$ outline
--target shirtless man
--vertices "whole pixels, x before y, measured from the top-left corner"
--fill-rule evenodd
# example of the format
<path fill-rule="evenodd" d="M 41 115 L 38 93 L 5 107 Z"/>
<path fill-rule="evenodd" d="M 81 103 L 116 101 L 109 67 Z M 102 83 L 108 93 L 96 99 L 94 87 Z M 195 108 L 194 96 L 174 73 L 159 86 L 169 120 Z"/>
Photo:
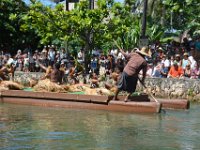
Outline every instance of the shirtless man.
<path fill-rule="evenodd" d="M 9 80 L 11 76 L 12 81 L 13 79 L 14 81 L 14 68 L 12 63 L 9 65 L 4 65 L 0 70 L 0 80 Z"/>
<path fill-rule="evenodd" d="M 60 64 L 59 63 L 55 63 L 53 66 L 52 72 L 50 74 L 50 81 L 58 84 L 62 84 L 64 73 L 64 72 L 60 70 Z"/>

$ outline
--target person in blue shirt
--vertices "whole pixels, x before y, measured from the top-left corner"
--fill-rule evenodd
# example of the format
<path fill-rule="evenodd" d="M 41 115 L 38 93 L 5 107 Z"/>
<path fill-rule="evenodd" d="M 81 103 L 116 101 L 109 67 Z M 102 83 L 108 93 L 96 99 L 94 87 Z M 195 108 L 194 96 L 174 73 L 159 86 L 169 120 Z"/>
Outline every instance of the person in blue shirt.
<path fill-rule="evenodd" d="M 169 69 L 167 66 L 166 68 L 164 63 L 161 63 L 160 77 L 163 78 L 167 78 L 168 73 Z"/>

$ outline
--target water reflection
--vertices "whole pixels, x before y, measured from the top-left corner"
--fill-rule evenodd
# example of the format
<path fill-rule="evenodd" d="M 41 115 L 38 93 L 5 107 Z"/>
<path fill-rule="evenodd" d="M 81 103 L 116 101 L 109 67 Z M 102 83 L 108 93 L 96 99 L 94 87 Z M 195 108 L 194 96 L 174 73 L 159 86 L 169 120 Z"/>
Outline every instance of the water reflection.
<path fill-rule="evenodd" d="M 163 149 L 169 150 L 178 149 L 184 150 L 193 149 L 198 149 L 200 146 L 198 139 L 200 139 L 200 124 L 199 115 L 200 117 L 199 105 L 192 105 L 192 108 L 188 111 L 166 111 L 165 113 L 148 115 L 136 114 L 121 113 L 102 111 L 79 110 L 55 108 L 36 107 L 4 104 L 0 104 L 0 148 L 3 149 L 61 149 L 79 149 L 114 150 L 122 149 L 126 150 L 139 149 L 137 150 L 146 149 Z"/>

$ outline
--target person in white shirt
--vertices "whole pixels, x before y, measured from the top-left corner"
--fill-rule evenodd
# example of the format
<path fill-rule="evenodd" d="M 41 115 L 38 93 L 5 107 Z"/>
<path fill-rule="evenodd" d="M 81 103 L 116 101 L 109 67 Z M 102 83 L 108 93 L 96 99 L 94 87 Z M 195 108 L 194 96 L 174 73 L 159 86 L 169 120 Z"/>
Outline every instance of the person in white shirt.
<path fill-rule="evenodd" d="M 148 77 L 152 77 L 153 71 L 153 64 L 151 62 L 149 65 L 148 63 L 146 75 Z"/>
<path fill-rule="evenodd" d="M 163 57 L 161 61 L 161 63 L 164 63 L 164 66 L 169 68 L 170 66 L 170 62 L 168 58 L 167 59 L 166 55 L 163 55 Z"/>
<path fill-rule="evenodd" d="M 78 59 L 78 62 L 82 64 L 84 61 L 84 53 L 82 48 L 78 53 L 78 57 L 77 55 Z"/>
<path fill-rule="evenodd" d="M 194 58 L 193 56 L 189 56 L 188 59 L 190 60 L 191 64 L 190 65 L 191 69 L 195 69 L 197 64 L 197 62 Z"/>

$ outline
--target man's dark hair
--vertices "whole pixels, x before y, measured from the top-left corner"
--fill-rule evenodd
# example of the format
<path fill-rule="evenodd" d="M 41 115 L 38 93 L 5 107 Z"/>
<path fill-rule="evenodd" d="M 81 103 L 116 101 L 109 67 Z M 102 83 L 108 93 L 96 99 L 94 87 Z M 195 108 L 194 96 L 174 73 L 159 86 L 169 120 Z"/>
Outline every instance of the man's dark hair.
<path fill-rule="evenodd" d="M 54 68 L 59 70 L 60 68 L 60 64 L 59 63 L 55 63 L 54 66 Z"/>

